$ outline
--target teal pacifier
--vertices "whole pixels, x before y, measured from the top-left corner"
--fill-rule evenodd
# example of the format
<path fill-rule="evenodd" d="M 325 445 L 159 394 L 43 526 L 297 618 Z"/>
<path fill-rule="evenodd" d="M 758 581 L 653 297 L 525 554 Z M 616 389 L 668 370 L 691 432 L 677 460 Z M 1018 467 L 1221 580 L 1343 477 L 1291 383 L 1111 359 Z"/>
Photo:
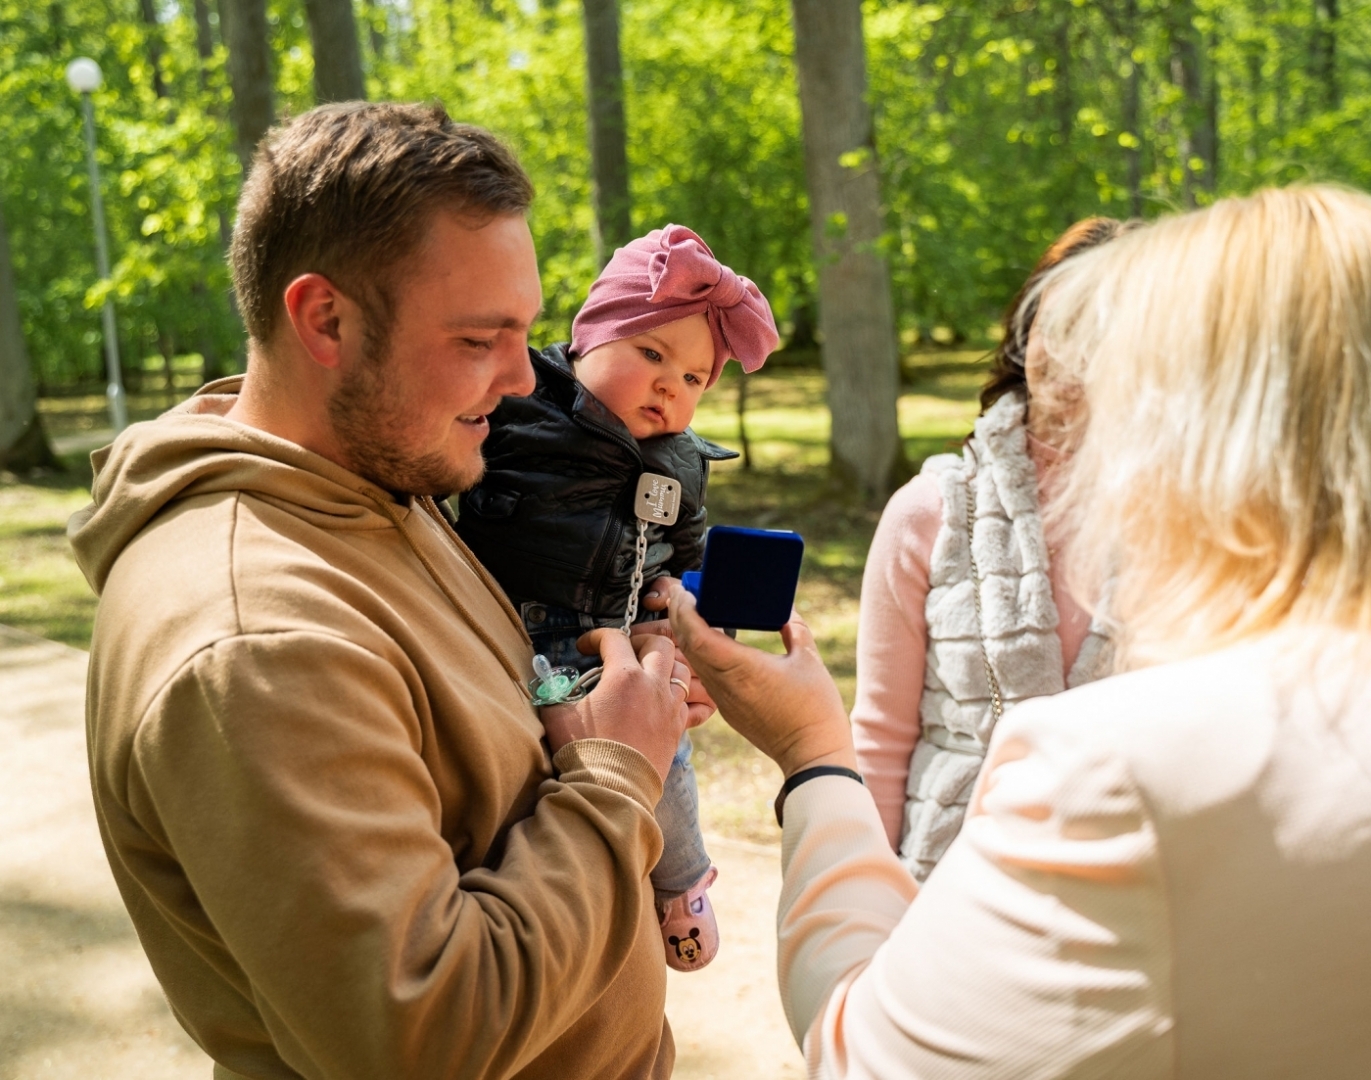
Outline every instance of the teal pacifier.
<path fill-rule="evenodd" d="M 553 667 L 544 655 L 535 655 L 533 659 L 534 679 L 529 682 L 528 687 L 535 704 L 540 706 L 566 703 L 579 700 L 584 696 L 586 679 L 572 666 Z"/>

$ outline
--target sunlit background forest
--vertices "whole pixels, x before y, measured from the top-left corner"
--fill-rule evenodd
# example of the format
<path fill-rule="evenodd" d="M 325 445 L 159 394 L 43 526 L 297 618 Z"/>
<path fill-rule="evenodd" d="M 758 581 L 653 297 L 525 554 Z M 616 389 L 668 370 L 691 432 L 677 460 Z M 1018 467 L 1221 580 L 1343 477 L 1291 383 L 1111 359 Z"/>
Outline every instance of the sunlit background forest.
<path fill-rule="evenodd" d="M 971 0 L 948 6 L 904 0 L 0 0 L 0 647 L 46 655 L 89 647 L 97 600 L 70 555 L 65 522 L 91 499 L 91 452 L 114 437 L 105 391 L 115 342 L 130 419 L 149 420 L 212 378 L 242 371 L 247 343 L 232 300 L 225 254 L 244 173 L 269 126 L 326 100 L 440 101 L 453 117 L 492 128 L 514 147 L 538 189 L 531 217 L 547 306 L 533 343 L 559 341 L 613 245 L 670 221 L 690 226 L 773 301 L 783 349 L 746 379 L 734 366 L 700 404 L 694 429 L 743 453 L 710 473 L 710 522 L 798 529 L 807 544 L 797 601 L 849 706 L 854 699 L 861 574 L 884 499 L 931 454 L 956 447 L 972 426 L 1002 311 L 1050 240 L 1085 215 L 1151 218 L 1271 184 L 1327 179 L 1371 190 L 1371 0 Z M 209 1066 L 169 1016 L 110 882 L 71 908 L 38 903 L 28 868 L 0 916 L 0 1052 L 46 1076 L 204 1077 Z M 670 1000 L 682 1080 L 804 1075 L 774 992 L 771 942 L 779 832 L 771 808 L 778 770 L 717 718 L 693 732 L 703 825 L 726 870 L 716 893 L 729 943 L 712 971 L 675 982 Z M 46 783 L 89 814 L 80 708 L 85 665 L 68 657 L 69 683 L 43 695 L 72 705 L 63 727 L 15 726 L 16 763 L 67 754 L 69 781 Z M 98 272 L 82 98 L 66 81 L 76 57 L 96 60 L 104 82 L 90 97 L 112 272 Z M 68 819 L 48 814 L 47 792 L 14 821 L 22 867 Z M 42 871 L 102 868 L 92 820 L 86 856 L 53 845 Z M 50 774 L 16 764 L 13 807 Z M 779 636 L 743 631 L 744 641 L 776 650 Z"/>
<path fill-rule="evenodd" d="M 1371 188 L 1371 0 L 976 0 L 949 7 L 901 0 L 42 0 L 0 0 L 0 205 L 14 274 L 1 274 L 0 333 L 0 442 L 46 427 L 48 479 L 0 480 L 0 621 L 80 646 L 88 642 L 94 599 L 71 563 L 62 532 L 66 516 L 88 498 L 85 453 L 109 438 L 101 307 L 111 297 L 132 418 L 149 418 L 209 378 L 241 370 L 245 338 L 231 300 L 225 250 L 245 166 L 269 124 L 329 99 L 440 100 L 453 116 L 493 128 L 514 146 L 539 189 L 532 217 L 548 305 L 534 342 L 560 339 L 612 244 L 667 222 L 687 223 L 773 300 L 784 349 L 755 377 L 728 376 L 697 413 L 698 431 L 744 450 L 744 461 L 719 467 L 711 484 L 711 520 L 800 528 L 808 545 L 800 602 L 850 699 L 861 571 L 882 498 L 924 458 L 966 435 L 1001 311 L 1045 246 L 1069 223 L 1088 214 L 1149 218 L 1264 185 L 1320 178 Z M 113 274 L 97 275 L 81 101 L 63 75 L 76 56 L 96 59 L 105 81 L 92 97 Z M 703 733 L 700 757 L 734 754 L 745 795 L 709 800 L 746 832 L 769 784 L 747 791 L 756 762 Z M 824 292 L 843 273 L 848 287 Z"/>
<path fill-rule="evenodd" d="M 868 81 L 885 224 L 879 247 L 888 262 L 901 351 L 943 346 L 983 347 L 998 315 L 1045 243 L 1083 214 L 1151 216 L 1264 184 L 1320 177 L 1371 187 L 1371 4 L 1363 0 L 981 0 L 946 6 L 895 0 L 867 0 L 863 7 Z M 78 54 L 98 60 L 106 82 L 94 96 L 110 232 L 119 338 L 132 387 L 165 356 L 201 356 L 210 375 L 240 364 L 242 331 L 230 303 L 224 249 L 242 176 L 219 4 L 212 0 L 1 0 L 0 5 L 0 185 L 26 342 L 42 393 L 103 384 L 99 307 L 79 100 L 63 81 L 63 69 Z M 787 0 L 621 0 L 619 28 L 633 229 L 683 221 L 705 235 L 723 260 L 758 281 L 774 302 L 787 342 L 798 350 L 814 347 L 816 297 L 791 17 Z M 514 145 L 539 188 L 533 219 L 548 303 L 542 337 L 561 338 L 597 267 L 586 105 L 586 67 L 581 0 L 358 0 L 355 7 L 364 90 L 368 99 L 441 100 L 454 116 L 493 128 Z M 306 0 L 271 0 L 265 5 L 271 65 L 258 74 L 274 115 L 298 113 L 315 103 L 315 65 Z"/>

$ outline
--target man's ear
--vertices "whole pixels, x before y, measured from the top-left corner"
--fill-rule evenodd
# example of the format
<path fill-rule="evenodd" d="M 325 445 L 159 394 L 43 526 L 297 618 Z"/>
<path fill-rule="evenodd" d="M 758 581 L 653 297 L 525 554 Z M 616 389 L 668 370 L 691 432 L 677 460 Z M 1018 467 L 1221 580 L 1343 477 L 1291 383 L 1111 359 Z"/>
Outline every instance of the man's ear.
<path fill-rule="evenodd" d="M 356 306 L 329 278 L 317 273 L 307 273 L 296 278 L 287 285 L 283 298 L 287 316 L 298 339 L 311 358 L 322 367 L 335 369 L 340 366 L 343 356 L 343 322 L 355 316 Z"/>

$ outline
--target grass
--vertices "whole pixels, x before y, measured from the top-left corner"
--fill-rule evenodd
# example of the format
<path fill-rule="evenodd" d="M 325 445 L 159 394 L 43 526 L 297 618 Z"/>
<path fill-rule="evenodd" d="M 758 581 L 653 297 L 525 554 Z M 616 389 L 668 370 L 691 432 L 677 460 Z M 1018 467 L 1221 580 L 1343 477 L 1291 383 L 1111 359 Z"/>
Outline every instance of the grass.
<path fill-rule="evenodd" d="M 806 551 L 797 601 L 849 707 L 855 691 L 855 654 L 861 574 L 880 511 L 855 502 L 831 483 L 826 470 L 829 419 L 823 404 L 824 380 L 817 371 L 795 370 L 749 375 L 747 426 L 754 468 L 745 470 L 739 461 L 719 463 L 711 472 L 709 504 L 711 522 L 795 529 L 806 538 Z M 89 472 L 75 453 L 68 461 L 74 471 L 22 481 L 0 475 L 0 622 L 79 647 L 87 648 L 96 602 L 72 558 L 65 537 L 66 519 L 89 500 Z M 781 779 L 774 766 L 716 717 L 693 734 L 705 830 L 766 844 L 780 839 L 769 806 Z M 898 413 L 907 456 L 914 467 L 931 454 L 954 448 L 970 429 L 985 368 L 975 354 L 939 353 L 907 360 Z M 104 398 L 46 400 L 42 407 L 49 433 L 58 438 L 87 435 L 103 426 Z M 726 381 L 704 397 L 693 427 L 706 437 L 737 447 L 736 381 Z M 780 650 L 779 635 L 744 632 L 743 639 L 762 648 Z M 156 414 L 160 402 L 149 394 L 130 410 L 139 418 Z"/>
<path fill-rule="evenodd" d="M 81 648 L 88 648 L 95 609 L 95 597 L 74 562 L 66 538 L 66 520 L 90 499 L 87 479 L 78 471 L 71 471 L 20 482 L 10 477 L 0 478 L 0 623 Z"/>

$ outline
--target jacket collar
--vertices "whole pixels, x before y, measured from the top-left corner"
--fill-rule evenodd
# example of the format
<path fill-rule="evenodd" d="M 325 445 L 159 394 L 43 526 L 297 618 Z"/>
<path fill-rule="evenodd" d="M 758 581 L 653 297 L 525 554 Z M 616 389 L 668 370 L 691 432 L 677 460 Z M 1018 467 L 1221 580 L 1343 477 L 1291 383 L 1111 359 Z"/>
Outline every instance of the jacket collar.
<path fill-rule="evenodd" d="M 535 371 L 541 376 L 540 380 L 574 416 L 619 441 L 634 441 L 625 424 L 588 390 L 576 380 L 566 344 L 560 343 L 541 351 L 531 350 Z"/>

